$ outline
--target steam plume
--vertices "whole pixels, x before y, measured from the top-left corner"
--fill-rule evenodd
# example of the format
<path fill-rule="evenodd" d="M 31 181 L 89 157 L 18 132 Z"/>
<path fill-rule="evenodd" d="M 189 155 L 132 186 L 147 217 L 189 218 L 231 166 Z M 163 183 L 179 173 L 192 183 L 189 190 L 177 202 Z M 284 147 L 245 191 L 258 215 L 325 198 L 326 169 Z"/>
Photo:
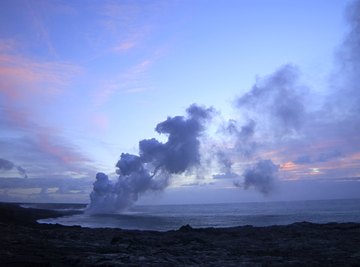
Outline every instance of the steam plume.
<path fill-rule="evenodd" d="M 237 107 L 255 117 L 259 114 L 267 116 L 267 120 L 272 124 L 267 126 L 274 130 L 276 135 L 282 135 L 280 136 L 291 134 L 300 129 L 304 120 L 305 114 L 305 108 L 303 103 L 305 88 L 297 83 L 299 72 L 295 66 L 291 65 L 285 65 L 269 77 L 258 81 L 249 92 L 237 99 Z"/>
<path fill-rule="evenodd" d="M 244 178 L 244 183 L 236 182 L 234 184 L 235 186 L 242 187 L 242 186 L 246 189 L 253 187 L 260 192 L 264 194 L 267 194 L 273 189 L 274 183 L 277 177 L 277 173 L 280 166 L 275 165 L 271 160 L 260 160 L 255 164 L 249 167 L 245 170 L 243 174 Z"/>
<path fill-rule="evenodd" d="M 145 139 L 139 142 L 139 155 L 134 155 L 126 153 L 121 154 L 120 159 L 116 165 L 119 176 L 117 182 L 111 182 L 107 176 L 102 173 L 98 173 L 94 185 L 93 190 L 90 196 L 91 202 L 88 207 L 88 212 L 93 213 L 110 213 L 122 211 L 134 203 L 142 193 L 151 190 L 161 190 L 168 186 L 169 180 L 173 174 L 180 174 L 190 171 L 200 165 L 200 139 L 201 135 L 205 129 L 205 124 L 211 117 L 213 112 L 212 108 L 204 108 L 193 104 L 187 110 L 187 117 L 181 116 L 169 117 L 164 121 L 158 124 L 155 129 L 160 134 L 164 134 L 168 136 L 168 142 L 162 143 L 154 138 L 150 139 Z"/>

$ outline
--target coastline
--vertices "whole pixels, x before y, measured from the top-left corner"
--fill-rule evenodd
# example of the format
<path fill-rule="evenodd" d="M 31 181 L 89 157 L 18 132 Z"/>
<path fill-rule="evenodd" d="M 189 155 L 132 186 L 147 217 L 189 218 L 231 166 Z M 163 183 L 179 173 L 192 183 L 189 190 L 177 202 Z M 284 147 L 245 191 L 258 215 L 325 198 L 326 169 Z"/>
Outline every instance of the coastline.
<path fill-rule="evenodd" d="M 208 228 L 194 229 L 189 226 L 183 226 L 179 230 L 163 232 L 115 229 L 111 228 L 84 228 L 77 226 L 68 226 L 44 224 L 38 224 L 35 220 L 68 215 L 68 213 L 47 210 L 23 208 L 16 204 L 0 203 L 0 262 L 6 266 L 139 266 L 288 266 L 354 266 L 360 262 L 360 223 L 337 223 L 317 224 L 305 222 L 301 222 L 283 226 L 272 226 L 264 227 L 242 226 L 230 228 Z"/>

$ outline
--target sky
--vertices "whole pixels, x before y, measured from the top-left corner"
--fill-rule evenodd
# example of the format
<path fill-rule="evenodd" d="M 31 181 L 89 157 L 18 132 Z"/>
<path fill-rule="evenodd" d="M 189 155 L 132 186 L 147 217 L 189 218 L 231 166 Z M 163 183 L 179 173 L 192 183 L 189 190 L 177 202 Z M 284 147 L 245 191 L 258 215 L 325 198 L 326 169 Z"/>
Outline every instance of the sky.
<path fill-rule="evenodd" d="M 98 171 L 107 174 L 115 185 L 119 175 L 116 166 L 122 152 L 138 155 L 147 151 L 139 149 L 139 141 L 155 138 L 165 147 L 171 144 L 171 131 L 155 129 L 159 123 L 176 116 L 198 123 L 201 130 L 193 132 L 194 152 L 196 161 L 183 171 L 174 173 L 167 169 L 166 184 L 155 190 L 151 187 L 139 193 L 133 201 L 145 204 L 236 202 L 241 201 L 264 201 L 358 197 L 360 192 L 360 161 L 359 118 L 360 95 L 358 90 L 359 64 L 359 1 L 329 0 L 236 0 L 214 1 L 197 0 L 145 1 L 107 1 L 16 0 L 0 2 L 0 201 L 41 202 L 88 202 Z M 211 113 L 211 119 L 203 123 L 189 108 L 193 103 Z M 144 162 L 148 168 L 156 166 L 155 162 Z"/>

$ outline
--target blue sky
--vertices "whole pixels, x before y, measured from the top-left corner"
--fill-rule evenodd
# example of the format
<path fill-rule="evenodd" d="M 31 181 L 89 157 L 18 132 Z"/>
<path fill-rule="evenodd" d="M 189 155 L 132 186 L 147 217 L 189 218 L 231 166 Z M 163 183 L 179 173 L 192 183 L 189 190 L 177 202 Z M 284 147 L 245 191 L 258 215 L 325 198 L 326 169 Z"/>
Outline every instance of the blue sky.
<path fill-rule="evenodd" d="M 156 137 L 165 143 L 166 136 L 159 136 L 154 130 L 155 126 L 169 116 L 184 115 L 187 107 L 193 103 L 215 107 L 217 115 L 210 127 L 205 145 L 229 148 L 234 169 L 241 179 L 242 168 L 258 159 L 270 159 L 279 167 L 278 188 L 298 188 L 298 198 L 354 197 L 359 191 L 348 191 L 355 186 L 359 190 L 358 180 L 347 181 L 360 175 L 360 153 L 358 146 L 343 143 L 344 139 L 357 141 L 350 130 L 335 135 L 335 125 L 348 129 L 358 127 L 349 118 L 336 120 L 334 113 L 325 113 L 323 106 L 331 106 L 331 111 L 344 109 L 331 103 L 341 86 L 352 86 L 343 81 L 347 77 L 333 81 L 339 71 L 339 54 L 345 46 L 344 41 L 351 28 L 346 21 L 344 12 L 351 1 L 335 0 L 299 1 L 272 0 L 206 1 L 35 1 L 1 1 L 0 8 L 0 157 L 26 170 L 27 181 L 16 168 L 0 169 L 0 195 L 2 200 L 55 201 L 87 201 L 97 172 L 104 172 L 116 180 L 115 165 L 122 152 L 137 154 L 139 140 Z M 303 128 L 295 128 L 279 137 L 279 130 L 272 131 L 273 118 L 261 115 L 272 114 L 265 107 L 275 104 L 268 99 L 262 99 L 258 110 L 240 109 L 235 103 L 257 83 L 269 86 L 272 75 L 287 64 L 295 66 L 297 78 L 294 91 L 306 109 L 307 118 L 321 113 L 318 120 L 304 119 Z M 169 188 L 162 194 L 144 196 L 151 202 L 181 202 L 181 195 L 187 196 L 189 190 L 199 190 L 203 198 L 193 200 L 199 202 L 243 201 L 291 198 L 292 194 L 285 190 L 264 197 L 251 188 L 246 190 L 235 188 L 232 180 L 212 178 L 222 170 L 212 166 L 207 168 L 205 178 L 199 179 L 194 175 L 173 178 Z M 256 142 L 260 148 L 252 158 L 237 157 L 233 138 L 218 134 L 218 129 L 229 120 L 236 120 L 240 129 L 251 118 L 257 122 Z M 317 190 L 310 196 L 306 194 L 308 180 L 315 181 Z M 323 184 L 327 182 L 332 184 L 328 195 L 323 193 Z M 334 180 L 349 184 L 340 190 Z M 218 198 L 209 201 L 214 189 Z M 210 155 L 214 152 L 205 149 L 202 153 Z M 176 191 L 177 198 L 172 198 L 171 191 Z"/>

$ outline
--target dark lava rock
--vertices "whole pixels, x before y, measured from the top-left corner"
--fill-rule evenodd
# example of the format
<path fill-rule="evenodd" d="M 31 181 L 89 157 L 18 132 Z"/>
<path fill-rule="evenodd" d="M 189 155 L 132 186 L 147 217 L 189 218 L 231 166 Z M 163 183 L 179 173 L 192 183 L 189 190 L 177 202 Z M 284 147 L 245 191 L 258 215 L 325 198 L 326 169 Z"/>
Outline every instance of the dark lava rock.
<path fill-rule="evenodd" d="M 36 224 L 35 220 L 52 214 L 39 210 L 23 209 L 14 205 L 0 204 L 0 266 L 318 266 L 359 266 L 360 260 L 360 224 L 354 223 L 340 223 L 318 224 L 302 222 L 284 226 L 257 227 L 245 226 L 230 228 L 213 228 L 195 229 L 188 225 L 184 225 L 176 231 L 161 232 L 149 231 L 138 231 L 115 229 L 95 229 L 76 227 L 67 227 L 59 225 L 44 225 Z"/>
<path fill-rule="evenodd" d="M 186 225 L 184 225 L 179 228 L 178 231 L 185 232 L 187 232 L 193 230 L 193 228 L 188 224 Z"/>

